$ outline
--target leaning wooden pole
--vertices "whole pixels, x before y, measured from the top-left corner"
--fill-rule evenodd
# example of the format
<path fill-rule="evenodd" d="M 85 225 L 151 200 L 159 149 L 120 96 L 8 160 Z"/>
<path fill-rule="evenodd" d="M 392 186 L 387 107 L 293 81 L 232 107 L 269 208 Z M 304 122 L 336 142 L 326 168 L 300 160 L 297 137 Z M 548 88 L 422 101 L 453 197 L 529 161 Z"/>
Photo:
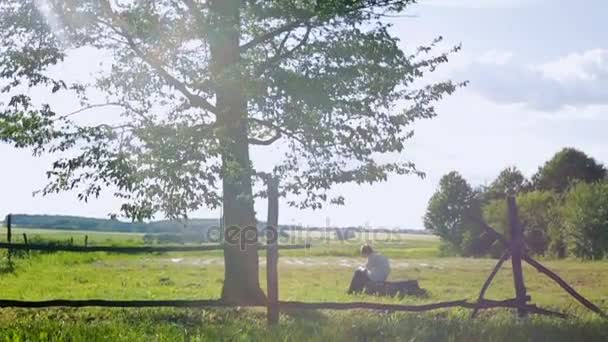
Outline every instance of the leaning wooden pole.
<path fill-rule="evenodd" d="M 278 201 L 279 197 L 278 188 L 278 179 L 273 177 L 269 177 L 267 186 L 268 194 L 268 212 L 266 232 L 267 236 L 267 319 L 269 325 L 274 325 L 278 323 L 279 319 L 278 283 L 278 214 L 279 206 Z"/>
<path fill-rule="evenodd" d="M 603 317 L 607 317 L 607 315 L 598 307 L 581 295 L 573 288 L 556 274 L 545 267 L 541 264 L 530 257 L 526 255 L 522 258 L 530 265 L 539 271 L 539 272 L 544 274 L 557 283 L 561 287 L 569 294 L 587 308 Z"/>
<path fill-rule="evenodd" d="M 481 304 L 484 299 L 485 293 L 489 287 L 494 278 L 502 266 L 505 261 L 509 259 L 510 253 L 507 249 L 503 254 L 499 261 L 497 263 L 487 279 L 483 285 L 478 297 L 477 305 L 471 315 L 471 318 L 475 318 L 477 315 L 481 306 Z"/>
<path fill-rule="evenodd" d="M 509 225 L 511 234 L 511 239 L 509 244 L 509 248 L 511 253 L 512 267 L 514 283 L 516 295 L 516 300 L 519 307 L 518 310 L 518 315 L 522 317 L 526 316 L 526 312 L 524 308 L 526 305 L 527 297 L 522 268 L 522 254 L 524 254 L 524 248 L 523 229 L 518 216 L 516 201 L 514 197 L 507 197 Z"/>

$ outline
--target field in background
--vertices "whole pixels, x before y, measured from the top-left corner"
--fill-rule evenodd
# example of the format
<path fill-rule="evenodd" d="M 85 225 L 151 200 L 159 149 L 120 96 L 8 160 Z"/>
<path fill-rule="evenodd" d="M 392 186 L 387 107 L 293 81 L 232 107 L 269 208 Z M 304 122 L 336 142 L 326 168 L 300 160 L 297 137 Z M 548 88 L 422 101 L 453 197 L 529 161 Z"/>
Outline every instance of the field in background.
<path fill-rule="evenodd" d="M 557 319 L 537 318 L 519 321 L 509 312 L 497 311 L 486 313 L 478 320 L 470 321 L 466 310 L 441 311 L 424 314 L 390 314 L 360 311 L 346 313 L 326 312 L 296 312 L 283 314 L 281 327 L 270 331 L 266 328 L 263 310 L 194 310 L 172 309 L 149 310 L 65 309 L 29 310 L 0 309 L 0 340 L 37 340 L 54 339 L 100 341 L 109 339 L 119 341 L 180 340 L 249 340 L 253 338 L 280 340 L 307 340 L 306 336 L 330 341 L 373 340 L 442 341 L 513 341 L 527 334 L 532 340 L 570 341 L 576 336 L 591 341 L 608 341 L 608 323 L 584 311 L 555 285 L 530 268 L 524 267 L 524 276 L 533 302 L 554 309 L 569 312 L 575 319 L 566 322 Z M 223 280 L 223 260 L 221 252 L 210 252 L 137 255 L 57 253 L 33 253 L 14 258 L 14 269 L 0 268 L 0 297 L 7 299 L 39 300 L 56 298 L 69 299 L 206 299 L 219 297 Z M 344 242 L 316 235 L 306 240 L 314 246 L 311 250 L 280 251 L 279 275 L 281 300 L 316 301 L 371 301 L 393 303 L 428 303 L 446 300 L 475 299 L 482 284 L 496 261 L 489 259 L 438 258 L 438 240 L 432 236 L 404 235 L 397 240 L 385 240 L 373 244 L 383 253 L 391 257 L 392 268 L 391 279 L 417 279 L 429 295 L 423 298 L 386 299 L 369 296 L 350 296 L 345 294 L 353 269 L 365 261 L 357 255 L 359 245 L 364 239 Z M 546 266 L 556 271 L 585 296 L 608 312 L 608 262 L 580 262 L 573 260 L 544 262 Z M 36 239 L 63 241 L 73 238 L 75 243 L 83 243 L 84 235 L 89 235 L 89 243 L 108 245 L 143 244 L 142 234 L 98 233 L 16 229 L 13 241 L 20 242 L 22 232 L 26 232 L 29 240 Z M 513 296 L 513 281 L 508 264 L 498 275 L 486 297 L 494 299 L 505 299 Z M 265 266 L 262 258 L 261 281 L 265 280 Z"/>
<path fill-rule="evenodd" d="M 344 241 L 337 240 L 334 232 L 322 233 L 318 231 L 304 232 L 297 231 L 290 232 L 278 241 L 282 244 L 298 244 L 309 243 L 314 247 L 309 250 L 294 250 L 282 251 L 280 255 L 289 256 L 347 256 L 352 257 L 357 256 L 360 245 L 369 241 L 384 254 L 391 257 L 433 257 L 438 255 L 439 241 L 437 237 L 432 235 L 399 233 L 392 234 L 384 233 L 359 233 L 352 239 Z M 88 236 L 88 245 L 133 246 L 144 245 L 144 233 L 132 233 L 62 230 L 20 228 L 13 228 L 13 243 L 24 243 L 23 232 L 27 235 L 28 241 L 49 242 L 61 242 L 65 243 L 71 241 L 76 245 L 84 245 L 85 236 Z M 6 233 L 5 229 L 0 229 L 0 242 L 6 242 Z M 220 250 L 208 254 L 222 255 Z"/>
<path fill-rule="evenodd" d="M 81 230 L 65 230 L 43 229 L 21 228 L 17 227 L 12 229 L 12 243 L 24 243 L 23 233 L 25 233 L 29 241 L 60 242 L 65 242 L 73 238 L 73 244 L 80 245 L 84 245 L 85 236 L 88 236 L 88 243 L 98 245 L 140 245 L 144 243 L 144 233 L 110 232 L 87 231 Z M 0 229 L 0 241 L 6 242 L 6 229 Z"/>

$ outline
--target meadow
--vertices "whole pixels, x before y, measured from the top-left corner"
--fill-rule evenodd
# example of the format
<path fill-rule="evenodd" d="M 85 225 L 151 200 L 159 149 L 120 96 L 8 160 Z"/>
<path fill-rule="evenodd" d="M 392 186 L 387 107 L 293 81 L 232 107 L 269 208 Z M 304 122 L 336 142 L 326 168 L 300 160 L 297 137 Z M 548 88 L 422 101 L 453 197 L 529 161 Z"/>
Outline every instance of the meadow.
<path fill-rule="evenodd" d="M 608 340 L 608 321 L 587 312 L 558 287 L 530 267 L 523 267 L 526 284 L 534 304 L 568 313 L 569 320 L 534 316 L 521 320 L 508 310 L 486 311 L 476 320 L 469 319 L 470 311 L 462 309 L 442 310 L 422 314 L 377 312 L 359 310 L 350 312 L 310 311 L 287 312 L 282 315 L 280 326 L 273 328 L 266 328 L 264 309 L 221 309 L 205 310 L 183 309 L 46 309 L 42 310 L 0 309 L 0 341 L 219 341 L 277 340 L 376 341 L 604 341 Z M 8 267 L 4 254 L 0 254 L 0 297 L 4 299 L 38 300 L 49 299 L 208 299 L 219 298 L 223 280 L 223 262 L 221 252 L 210 252 L 131 255 L 99 253 L 23 253 L 14 256 L 12 269 Z M 439 257 L 439 242 L 435 237 L 423 235 L 377 236 L 375 246 L 391 258 L 391 279 L 417 279 L 428 292 L 428 296 L 397 299 L 362 295 L 350 296 L 345 293 L 353 269 L 365 261 L 356 255 L 360 241 L 338 241 L 329 236 L 294 236 L 292 241 L 307 241 L 313 244 L 311 250 L 282 250 L 279 265 L 279 290 L 281 300 L 315 301 L 367 301 L 409 304 L 429 303 L 447 300 L 474 299 L 496 260 L 449 257 Z M 558 273 L 581 293 L 603 309 L 608 311 L 608 261 L 582 262 L 575 260 L 546 260 L 543 264 Z M 110 245 L 143 244 L 142 234 L 99 233 L 15 229 L 13 241 L 19 242 L 24 231 L 30 240 L 66 241 L 72 238 L 75 243 L 83 243 L 84 235 L 88 235 L 89 244 Z M 513 298 L 513 281 L 508 262 L 495 280 L 486 297 L 494 299 Z M 261 257 L 261 282 L 265 286 L 265 264 Z"/>

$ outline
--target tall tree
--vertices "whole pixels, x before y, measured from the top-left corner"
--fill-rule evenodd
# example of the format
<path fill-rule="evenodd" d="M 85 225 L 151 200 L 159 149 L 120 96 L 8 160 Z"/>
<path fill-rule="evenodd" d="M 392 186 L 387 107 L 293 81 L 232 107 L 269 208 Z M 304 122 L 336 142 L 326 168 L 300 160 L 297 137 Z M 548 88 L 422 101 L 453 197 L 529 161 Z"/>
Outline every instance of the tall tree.
<path fill-rule="evenodd" d="M 516 195 L 527 187 L 527 181 L 524 175 L 518 168 L 513 166 L 514 167 L 508 167 L 501 171 L 497 178 L 484 190 L 484 199 L 489 200 L 504 199 L 508 196 L 514 196 Z"/>
<path fill-rule="evenodd" d="M 420 79 L 446 61 L 459 47 L 433 54 L 437 41 L 405 53 L 384 17 L 402 14 L 414 0 L 321 0 L 315 1 L 257 0 L 5 0 L 0 4 L 1 74 L 13 98 L 0 116 L 0 138 L 20 146 L 33 146 L 36 153 L 70 151 L 69 156 L 56 161 L 48 173 L 50 180 L 44 194 L 75 189 L 84 201 L 110 187 L 125 202 L 121 209 L 125 216 L 141 220 L 158 213 L 175 219 L 203 206 L 213 208 L 223 204 L 226 244 L 223 298 L 232 301 L 261 301 L 264 296 L 259 287 L 257 237 L 252 179 L 257 172 L 264 171 L 280 176 L 289 204 L 301 208 L 318 208 L 327 202 L 342 204 L 345 198 L 327 194 L 333 185 L 350 182 L 371 183 L 386 180 L 389 174 L 419 173 L 411 162 L 382 162 L 377 156 L 401 151 L 412 134 L 409 124 L 418 119 L 435 117 L 434 103 L 460 86 L 450 81 L 426 84 Z M 112 68 L 87 84 L 70 84 L 45 72 L 73 50 L 90 46 L 110 56 Z M 79 96 L 84 107 L 73 113 L 55 113 L 49 105 L 38 106 L 22 91 L 24 86 L 48 86 L 58 97 L 70 92 Z M 122 114 L 120 121 L 80 125 L 74 114 L 103 106 L 115 106 Z M 279 156 L 273 170 L 256 170 L 252 164 L 249 151 L 251 146 L 276 146 Z M 106 95 L 103 104 L 90 101 L 92 89 Z"/>
<path fill-rule="evenodd" d="M 590 157 L 582 151 L 572 148 L 564 148 L 553 156 L 550 160 L 545 163 L 532 178 L 532 183 L 535 188 L 539 190 L 547 190 L 562 193 L 566 191 L 572 183 L 578 181 L 588 183 L 598 182 L 606 177 L 606 170 L 602 164 L 597 162 L 594 158 Z"/>
<path fill-rule="evenodd" d="M 429 201 L 427 209 L 424 218 L 424 225 L 426 229 L 438 235 L 443 241 L 447 243 L 456 251 L 463 254 L 477 254 L 477 250 L 482 250 L 481 246 L 477 246 L 481 232 L 478 226 L 470 219 L 473 217 L 481 218 L 481 211 L 476 193 L 464 178 L 457 171 L 452 171 L 442 177 L 439 183 L 439 187 Z"/>

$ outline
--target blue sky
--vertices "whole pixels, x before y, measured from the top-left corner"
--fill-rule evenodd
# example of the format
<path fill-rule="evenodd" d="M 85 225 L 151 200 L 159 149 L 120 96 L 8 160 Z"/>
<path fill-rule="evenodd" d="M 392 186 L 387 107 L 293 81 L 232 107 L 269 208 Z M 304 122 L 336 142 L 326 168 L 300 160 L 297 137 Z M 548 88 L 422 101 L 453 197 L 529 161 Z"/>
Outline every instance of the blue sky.
<path fill-rule="evenodd" d="M 426 43 L 441 34 L 445 39 L 445 47 L 462 42 L 463 50 L 433 77 L 471 81 L 469 86 L 438 105 L 439 117 L 415 124 L 416 134 L 409 146 L 398 159 L 414 161 L 428 175 L 424 180 L 411 176 L 394 176 L 386 183 L 365 187 L 344 186 L 336 190 L 347 196 L 347 206 L 329 207 L 319 211 L 300 211 L 283 206 L 280 215 L 281 222 L 324 226 L 329 217 L 331 225 L 363 225 L 410 228 L 420 228 L 427 202 L 442 175 L 452 170 L 460 171 L 473 185 L 489 183 L 503 167 L 516 165 L 529 177 L 546 160 L 564 146 L 578 147 L 602 162 L 608 162 L 608 140 L 605 132 L 608 127 L 608 26 L 605 20 L 608 2 L 587 0 L 578 1 L 550 0 L 422 0 L 408 12 L 414 17 L 394 18 L 394 30 L 406 48 Z M 63 194 L 44 198 L 32 197 L 32 192 L 45 184 L 45 172 L 52 158 L 34 158 L 27 152 L 0 145 L 3 164 L 0 168 L 0 212 L 68 214 L 105 217 L 119 206 L 119 202 L 108 196 L 87 204 L 78 202 L 73 194 Z M 63 65 L 57 72 L 77 73 L 91 68 L 91 61 L 85 56 L 75 56 L 68 67 Z M 260 218 L 265 216 L 264 203 L 256 203 L 256 209 Z M 219 214 L 203 210 L 192 216 L 211 217 Z M 264 162 L 264 153 L 253 156 L 260 163 Z"/>

